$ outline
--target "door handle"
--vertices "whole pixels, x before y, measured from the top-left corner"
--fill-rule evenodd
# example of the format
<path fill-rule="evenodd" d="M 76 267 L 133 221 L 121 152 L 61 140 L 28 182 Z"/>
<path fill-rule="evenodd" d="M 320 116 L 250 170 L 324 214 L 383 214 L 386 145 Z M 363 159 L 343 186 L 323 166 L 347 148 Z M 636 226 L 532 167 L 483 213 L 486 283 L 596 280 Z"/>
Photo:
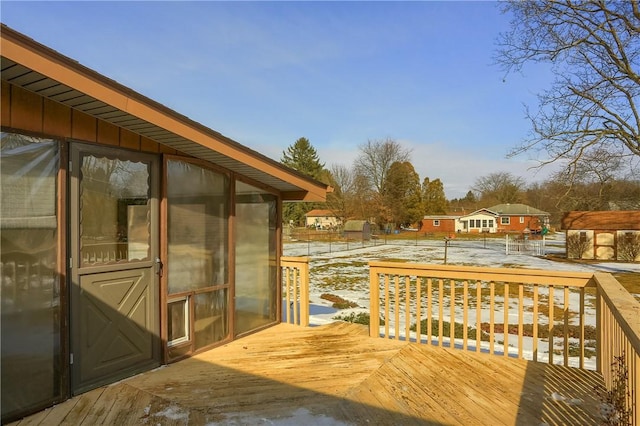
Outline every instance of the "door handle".
<path fill-rule="evenodd" d="M 156 257 L 155 262 L 155 273 L 162 277 L 163 269 L 163 263 L 159 257 Z"/>

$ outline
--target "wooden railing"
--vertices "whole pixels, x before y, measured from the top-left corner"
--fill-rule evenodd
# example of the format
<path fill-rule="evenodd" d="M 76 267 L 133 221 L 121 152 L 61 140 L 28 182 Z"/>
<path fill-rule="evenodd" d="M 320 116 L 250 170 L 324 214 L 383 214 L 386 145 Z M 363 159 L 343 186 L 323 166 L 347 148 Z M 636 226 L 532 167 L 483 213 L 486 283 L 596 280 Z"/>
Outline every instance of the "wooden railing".
<path fill-rule="evenodd" d="M 627 379 L 626 400 L 626 408 L 631 411 L 630 416 L 632 425 L 640 425 L 640 303 L 624 289 L 617 280 L 609 274 L 603 273 L 595 273 L 594 277 L 597 284 L 598 338 L 599 345 L 598 370 L 602 372 L 607 389 L 612 390 L 621 378 L 618 370 L 616 375 L 616 367 L 619 361 L 623 361 L 619 365 L 626 370 Z"/>
<path fill-rule="evenodd" d="M 285 305 L 283 307 L 286 311 L 284 316 L 285 322 L 298 325 L 305 326 L 309 326 L 309 262 L 307 257 L 280 257 L 282 276 L 282 292 Z"/>
<path fill-rule="evenodd" d="M 515 356 L 553 363 L 555 355 L 562 356 L 563 365 L 569 365 L 570 358 L 574 366 L 585 367 L 586 318 L 585 289 L 596 286 L 592 274 L 584 273 L 515 269 L 506 269 L 382 262 L 370 262 L 370 288 L 371 306 L 370 335 L 375 336 L 409 338 L 418 342 L 500 354 L 504 356 Z M 595 311 L 592 310 L 591 319 L 595 326 Z M 380 316 L 384 321 L 384 328 L 380 328 Z M 548 345 L 540 340 L 547 339 Z"/>
<path fill-rule="evenodd" d="M 621 381 L 632 426 L 640 424 L 640 304 L 608 273 L 588 273 L 514 269 L 506 269 L 382 262 L 370 262 L 370 336 L 409 340 L 418 342 L 500 354 L 506 356 L 526 357 L 536 361 L 544 361 L 541 345 L 548 339 L 546 362 L 554 363 L 554 355 L 562 356 L 561 364 L 585 368 L 585 359 L 596 362 L 588 367 L 601 371 L 609 392 Z M 591 357 L 585 357 L 586 341 L 596 346 Z M 612 368 L 621 359 L 626 378 Z M 529 340 L 527 349 L 524 344 L 525 334 Z M 496 342 L 496 335 L 501 338 L 502 342 Z"/>

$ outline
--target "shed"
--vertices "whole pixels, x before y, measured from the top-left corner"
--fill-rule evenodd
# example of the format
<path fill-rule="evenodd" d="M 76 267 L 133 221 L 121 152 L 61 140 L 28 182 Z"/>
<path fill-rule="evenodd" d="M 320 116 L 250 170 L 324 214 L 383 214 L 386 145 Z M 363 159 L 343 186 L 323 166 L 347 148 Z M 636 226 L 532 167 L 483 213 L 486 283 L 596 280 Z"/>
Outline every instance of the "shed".
<path fill-rule="evenodd" d="M 345 223 L 344 228 L 344 233 L 346 238 L 356 240 L 369 241 L 371 238 L 371 225 L 368 221 L 364 220 L 350 220 Z"/>
<path fill-rule="evenodd" d="M 280 321 L 281 203 L 288 201 L 324 202 L 330 188 L 148 98 L 2 24 L 0 35 L 1 72 L 0 221 L 2 387 L 1 414 L 3 423 L 60 402 L 69 397 L 220 345 Z"/>
<path fill-rule="evenodd" d="M 565 213 L 561 221 L 561 225 L 566 234 L 566 253 L 568 258 L 640 261 L 640 210 L 632 210 L 628 211 L 573 211 Z"/>

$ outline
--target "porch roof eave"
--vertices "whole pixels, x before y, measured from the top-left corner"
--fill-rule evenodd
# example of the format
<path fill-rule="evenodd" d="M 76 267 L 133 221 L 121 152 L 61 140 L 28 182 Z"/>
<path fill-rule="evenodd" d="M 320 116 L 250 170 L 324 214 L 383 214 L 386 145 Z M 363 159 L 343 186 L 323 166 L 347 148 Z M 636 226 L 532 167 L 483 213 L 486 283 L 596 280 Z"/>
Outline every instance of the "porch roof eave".
<path fill-rule="evenodd" d="M 271 187 L 280 192 L 284 201 L 326 201 L 326 195 L 332 188 L 239 143 L 147 97 L 104 76 L 2 24 L 0 38 L 2 80 L 98 119 L 105 121 L 188 155 L 207 161 Z"/>

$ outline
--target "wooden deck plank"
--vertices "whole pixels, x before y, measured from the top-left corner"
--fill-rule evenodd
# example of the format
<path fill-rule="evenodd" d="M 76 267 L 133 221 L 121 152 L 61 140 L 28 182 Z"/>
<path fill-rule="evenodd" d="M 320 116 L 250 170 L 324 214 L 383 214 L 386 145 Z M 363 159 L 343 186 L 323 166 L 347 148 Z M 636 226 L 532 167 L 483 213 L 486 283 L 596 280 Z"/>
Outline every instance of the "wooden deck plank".
<path fill-rule="evenodd" d="M 317 419 L 319 423 L 382 424 L 510 424 L 596 424 L 597 414 L 587 406 L 598 407 L 591 390 L 602 380 L 597 373 L 466 351 L 369 337 L 367 327 L 338 322 L 327 326 L 307 328 L 284 324 L 270 328 L 187 359 L 81 395 L 24 421 L 19 424 L 158 424 L 163 425 L 223 423 L 249 424 L 258 419 L 265 422 L 294 424 L 296 416 L 303 412 L 304 420 Z M 563 402 L 553 398 L 554 393 L 566 398 Z"/>

